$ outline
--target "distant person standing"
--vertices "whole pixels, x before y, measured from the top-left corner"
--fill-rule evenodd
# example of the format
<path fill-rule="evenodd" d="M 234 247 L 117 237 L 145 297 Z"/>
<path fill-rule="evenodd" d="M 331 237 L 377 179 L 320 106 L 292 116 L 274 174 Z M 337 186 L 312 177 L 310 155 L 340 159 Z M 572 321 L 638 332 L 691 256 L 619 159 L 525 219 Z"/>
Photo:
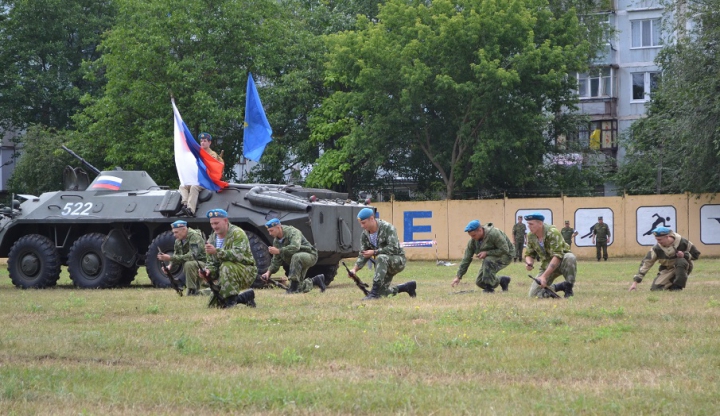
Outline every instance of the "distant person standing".
<path fill-rule="evenodd" d="M 527 229 L 526 225 L 523 222 L 523 217 L 518 215 L 517 219 L 517 223 L 513 226 L 512 230 L 514 250 L 514 254 L 513 261 L 521 261 L 526 237 Z"/>
<path fill-rule="evenodd" d="M 563 238 L 567 244 L 571 247 L 572 247 L 572 240 L 577 234 L 578 236 L 578 232 L 574 230 L 575 229 L 570 226 L 570 222 L 567 220 L 564 222 L 565 226 L 561 231 Z"/>
<path fill-rule="evenodd" d="M 598 222 L 592 227 L 593 237 L 593 242 L 596 247 L 596 251 L 597 261 L 600 261 L 601 257 L 601 250 L 602 252 L 602 257 L 606 262 L 608 258 L 607 246 L 610 244 L 611 234 L 609 227 L 603 220 L 603 216 L 598 216 Z"/>
<path fill-rule="evenodd" d="M 697 260 L 701 253 L 691 242 L 666 227 L 656 227 L 652 232 L 657 242 L 642 260 L 640 269 L 633 279 L 630 291 L 635 290 L 638 283 L 642 282 L 643 278 L 656 262 L 660 263 L 659 271 L 651 286 L 650 290 L 681 290 L 685 288 L 688 277 L 693 268 L 693 260 Z"/>

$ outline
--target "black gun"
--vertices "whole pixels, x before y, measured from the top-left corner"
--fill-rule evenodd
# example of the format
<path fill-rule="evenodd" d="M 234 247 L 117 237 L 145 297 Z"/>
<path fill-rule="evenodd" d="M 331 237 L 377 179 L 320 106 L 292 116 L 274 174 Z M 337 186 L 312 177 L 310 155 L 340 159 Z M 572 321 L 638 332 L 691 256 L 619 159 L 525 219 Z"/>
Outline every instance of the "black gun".
<path fill-rule="evenodd" d="M 370 293 L 367 289 L 369 285 L 361 281 L 357 275 L 350 270 L 347 266 L 343 260 L 342 264 L 345 268 L 347 271 L 348 275 L 362 291 L 366 296 Z"/>
<path fill-rule="evenodd" d="M 269 283 L 275 286 L 284 290 L 288 290 L 288 287 L 272 279 L 273 278 L 263 279 L 261 278 L 262 281 L 266 283 Z"/>
<path fill-rule="evenodd" d="M 230 306 L 228 300 L 223 297 L 220 292 L 220 288 L 214 283 L 212 279 L 205 271 L 201 266 L 194 252 L 190 250 L 191 255 L 196 262 L 198 267 L 198 271 L 210 288 L 214 296 L 223 308 Z M 204 233 L 201 232 L 202 234 L 203 241 L 206 241 Z M 212 299 L 211 302 L 212 305 Z"/>
<path fill-rule="evenodd" d="M 543 297 L 557 298 L 561 298 L 559 295 L 547 287 L 543 287 L 545 288 L 542 288 Z M 535 281 L 538 285 L 542 286 L 540 280 L 528 274 L 528 277 Z"/>
<path fill-rule="evenodd" d="M 161 260 L 161 268 L 164 273 L 168 276 L 169 281 L 171 285 L 175 290 L 181 298 L 183 295 L 183 291 L 181 287 L 181 282 L 173 276 L 170 270 L 166 265 L 164 261 Z M 159 254 L 165 254 L 160 250 L 158 250 Z"/>

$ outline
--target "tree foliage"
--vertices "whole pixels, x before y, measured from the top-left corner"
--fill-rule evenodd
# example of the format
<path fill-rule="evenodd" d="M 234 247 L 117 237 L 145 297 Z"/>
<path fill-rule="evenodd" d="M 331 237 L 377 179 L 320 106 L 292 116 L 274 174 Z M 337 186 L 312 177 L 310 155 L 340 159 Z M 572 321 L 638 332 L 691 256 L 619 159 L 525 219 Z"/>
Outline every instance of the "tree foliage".
<path fill-rule="evenodd" d="M 193 135 L 205 130 L 213 135 L 215 149 L 224 151 L 227 177 L 233 178 L 232 168 L 241 154 L 245 88 L 248 72 L 254 75 L 276 135 L 281 138 L 292 134 L 298 120 L 291 106 L 304 101 L 291 102 L 293 94 L 301 95 L 312 87 L 302 82 L 302 75 L 313 52 L 313 42 L 304 27 L 277 2 L 240 0 L 118 0 L 119 12 L 116 24 L 101 45 L 102 57 L 88 67 L 91 72 L 105 72 L 108 82 L 103 94 L 84 96 L 85 110 L 75 117 L 79 134 L 76 141 L 84 154 L 103 155 L 99 165 L 119 165 L 126 169 L 140 169 L 150 171 L 157 183 L 177 184 L 173 158 L 171 94 L 175 97 L 178 108 Z M 267 86 L 273 86 L 272 94 L 264 92 Z"/>
<path fill-rule="evenodd" d="M 308 179 L 309 184 L 327 187 L 343 183 L 351 190 L 359 176 L 392 170 L 392 161 L 421 154 L 434 169 L 434 175 L 442 180 L 447 198 L 453 197 L 457 186 L 499 186 L 522 183 L 528 175 L 522 171 L 542 163 L 547 141 L 543 134 L 550 119 L 564 107 L 572 107 L 575 99 L 568 73 L 585 69 L 591 44 L 581 37 L 581 27 L 574 9 L 555 15 L 545 0 L 440 0 L 431 2 L 392 0 L 381 6 L 376 22 L 360 17 L 356 30 L 329 35 L 325 81 L 335 91 L 315 113 L 310 121 L 313 131 L 311 139 L 324 150 Z"/>
<path fill-rule="evenodd" d="M 9 190 L 14 193 L 22 193 L 38 195 L 44 192 L 62 189 L 62 176 L 64 167 L 75 161 L 59 147 L 67 140 L 65 133 L 54 129 L 49 129 L 39 125 L 31 125 L 23 136 L 24 150 L 17 160 L 13 174 L 8 182 Z"/>
<path fill-rule="evenodd" d="M 98 59 L 99 55 L 97 49 L 102 33 L 111 27 L 115 16 L 114 0 L 0 0 L 0 128 L 21 130 L 34 123 L 53 128 L 66 128 L 71 126 L 71 116 L 80 109 L 80 96 L 97 91 L 102 85 L 102 75 L 91 80 L 83 78 L 82 61 Z"/>
<path fill-rule="evenodd" d="M 687 2 L 687 12 L 670 6 L 675 15 L 675 19 L 666 19 L 671 23 L 666 33 L 672 33 L 689 19 L 695 23 L 689 33 L 679 32 L 681 36 L 663 50 L 656 61 L 662 70 L 661 86 L 653 93 L 646 117 L 632 125 L 632 135 L 627 138 L 627 158 L 618 175 L 618 183 L 630 193 L 645 193 L 658 191 L 664 193 L 695 192 L 720 192 L 720 85 L 720 0 L 692 0 Z"/>

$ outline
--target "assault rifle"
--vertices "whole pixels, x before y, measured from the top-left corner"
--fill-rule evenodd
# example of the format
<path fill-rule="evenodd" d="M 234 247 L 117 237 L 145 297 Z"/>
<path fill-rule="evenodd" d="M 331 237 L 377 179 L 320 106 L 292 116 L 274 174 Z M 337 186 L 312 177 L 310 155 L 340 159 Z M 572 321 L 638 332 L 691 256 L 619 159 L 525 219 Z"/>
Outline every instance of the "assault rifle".
<path fill-rule="evenodd" d="M 198 272 L 209 286 L 214 296 L 218 301 L 223 308 L 230 306 L 228 300 L 223 297 L 220 292 L 220 288 L 215 284 L 210 276 L 205 271 L 201 266 L 194 252 L 190 250 L 191 255 L 196 262 L 198 268 Z M 201 230 L 203 241 L 207 241 L 204 234 Z"/>
<path fill-rule="evenodd" d="M 269 283 L 279 288 L 284 290 L 288 290 L 288 287 L 276 281 L 269 277 L 267 280 L 261 278 L 262 281 L 266 283 Z"/>
<path fill-rule="evenodd" d="M 164 273 L 168 276 L 169 281 L 171 285 L 175 290 L 181 298 L 183 295 L 183 291 L 181 287 L 181 282 L 173 276 L 170 270 L 166 265 L 164 261 L 161 260 L 161 268 Z M 165 254 L 160 250 L 158 250 L 159 254 Z"/>
<path fill-rule="evenodd" d="M 366 296 L 370 293 L 367 289 L 369 285 L 361 281 L 358 276 L 349 269 L 344 261 L 342 261 L 342 265 L 344 266 L 347 271 L 348 275 L 355 283 Z"/>
<path fill-rule="evenodd" d="M 553 291 L 546 286 L 546 287 L 542 288 L 543 297 L 557 298 L 561 298 L 558 294 Z M 536 278 L 529 274 L 528 273 L 528 277 L 535 281 L 538 285 L 542 286 L 540 280 Z"/>

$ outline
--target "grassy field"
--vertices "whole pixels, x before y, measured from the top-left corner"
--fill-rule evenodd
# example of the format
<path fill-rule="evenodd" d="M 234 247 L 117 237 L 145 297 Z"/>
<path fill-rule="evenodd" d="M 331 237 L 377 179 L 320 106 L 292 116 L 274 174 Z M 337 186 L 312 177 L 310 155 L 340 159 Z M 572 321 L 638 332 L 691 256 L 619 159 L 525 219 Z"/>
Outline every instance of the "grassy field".
<path fill-rule="evenodd" d="M 574 299 L 544 300 L 526 298 L 530 280 L 519 263 L 505 269 L 513 277 L 509 293 L 484 294 L 472 284 L 479 265 L 475 263 L 460 288 L 449 287 L 456 268 L 413 261 L 395 281 L 418 280 L 418 298 L 401 296 L 368 303 L 361 302 L 362 293 L 342 275 L 325 291 L 289 296 L 278 290 L 257 291 L 257 309 L 207 310 L 207 298 L 179 298 L 173 290 L 152 289 L 143 273 L 129 290 L 76 290 L 64 274 L 57 288 L 45 290 L 20 290 L 13 287 L 4 268 L 0 273 L 0 413 L 7 415 L 52 414 L 70 415 L 141 414 L 432 414 L 436 415 L 531 414 L 720 414 L 720 259 L 699 260 L 685 292 L 649 292 L 651 278 L 644 281 L 638 292 L 626 292 L 640 259 L 612 259 L 608 262 L 580 261 Z M 371 280 L 366 269 L 360 275 L 367 282 Z"/>

